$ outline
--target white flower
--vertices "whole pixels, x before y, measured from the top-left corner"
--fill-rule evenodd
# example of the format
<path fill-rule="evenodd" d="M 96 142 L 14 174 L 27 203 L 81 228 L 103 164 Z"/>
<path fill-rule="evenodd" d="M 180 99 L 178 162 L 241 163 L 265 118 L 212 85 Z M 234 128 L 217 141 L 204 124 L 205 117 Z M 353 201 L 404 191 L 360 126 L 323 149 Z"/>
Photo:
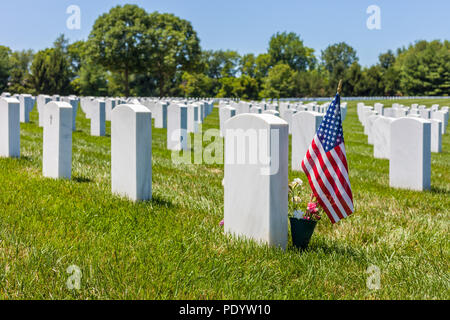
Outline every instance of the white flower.
<path fill-rule="evenodd" d="M 305 213 L 299 210 L 297 211 L 295 211 L 293 215 L 294 215 L 294 218 L 299 219 L 299 220 L 303 218 L 304 214 Z"/>
<path fill-rule="evenodd" d="M 293 182 L 301 186 L 303 183 L 303 181 L 299 178 L 295 178 Z"/>

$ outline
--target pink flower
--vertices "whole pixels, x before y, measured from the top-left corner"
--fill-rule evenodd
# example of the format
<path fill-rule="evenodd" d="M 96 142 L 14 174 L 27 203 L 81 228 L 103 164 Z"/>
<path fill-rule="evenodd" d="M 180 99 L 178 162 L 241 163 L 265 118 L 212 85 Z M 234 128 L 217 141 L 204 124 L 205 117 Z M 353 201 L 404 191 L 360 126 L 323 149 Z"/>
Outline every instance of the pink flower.
<path fill-rule="evenodd" d="M 224 226 L 224 220 L 222 220 L 219 225 L 222 227 Z"/>
<path fill-rule="evenodd" d="M 317 203 L 314 203 L 312 202 L 308 204 L 307 210 L 312 213 L 318 212 L 317 205 Z"/>

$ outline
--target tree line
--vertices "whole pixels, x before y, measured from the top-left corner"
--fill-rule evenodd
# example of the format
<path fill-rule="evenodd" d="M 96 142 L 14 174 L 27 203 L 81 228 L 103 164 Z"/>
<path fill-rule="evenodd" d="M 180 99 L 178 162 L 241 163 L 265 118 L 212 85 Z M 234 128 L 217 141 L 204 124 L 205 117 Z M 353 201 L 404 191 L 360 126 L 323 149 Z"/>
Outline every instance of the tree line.
<path fill-rule="evenodd" d="M 154 12 L 150 13 L 135 5 L 116 6 L 97 18 L 87 40 L 70 43 L 63 34 L 57 38 L 52 47 L 35 53 L 31 50 L 13 51 L 4 46 L 0 46 L 0 92 L 43 94 L 51 94 L 93 96 L 143 96 L 230 97 L 245 99 L 309 97 L 332 96 L 335 92 L 339 79 L 344 79 L 343 96 L 390 96 L 413 95 L 440 96 L 450 94 L 450 44 L 449 40 L 419 41 L 406 47 L 380 54 L 378 63 L 369 67 L 363 67 L 359 64 L 356 50 L 344 42 L 330 45 L 317 56 L 313 49 L 306 46 L 298 34 L 291 32 L 276 33 L 270 39 L 267 52 L 257 55 L 251 53 L 243 55 L 231 50 L 202 50 L 198 36 L 191 23 L 172 14 Z"/>

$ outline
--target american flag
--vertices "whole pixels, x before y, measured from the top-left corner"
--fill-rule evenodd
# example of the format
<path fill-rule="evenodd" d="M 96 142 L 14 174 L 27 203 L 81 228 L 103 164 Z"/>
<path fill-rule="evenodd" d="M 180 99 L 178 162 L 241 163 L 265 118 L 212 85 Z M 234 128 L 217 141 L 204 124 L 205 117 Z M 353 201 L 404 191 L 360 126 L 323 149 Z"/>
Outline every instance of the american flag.
<path fill-rule="evenodd" d="M 340 103 L 340 97 L 338 93 L 329 108 L 312 142 L 302 163 L 303 170 L 306 174 L 313 192 L 318 202 L 325 212 L 333 224 L 349 216 L 354 212 L 353 199 L 349 178 L 342 125 Z"/>

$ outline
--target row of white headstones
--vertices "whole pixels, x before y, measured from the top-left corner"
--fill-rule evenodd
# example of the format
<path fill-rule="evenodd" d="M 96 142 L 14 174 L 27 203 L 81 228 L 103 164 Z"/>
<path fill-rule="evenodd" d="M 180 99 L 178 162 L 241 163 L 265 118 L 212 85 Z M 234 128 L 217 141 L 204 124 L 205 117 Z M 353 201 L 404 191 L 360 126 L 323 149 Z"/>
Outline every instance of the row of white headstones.
<path fill-rule="evenodd" d="M 168 128 L 167 141 L 169 150 L 180 150 L 185 143 L 188 132 L 194 132 L 200 123 L 212 112 L 213 101 L 192 101 L 176 99 L 161 101 L 154 99 L 123 99 L 113 98 L 105 99 L 66 97 L 40 95 L 36 98 L 39 115 L 39 126 L 43 127 L 43 176 L 51 178 L 60 179 L 70 179 L 72 174 L 72 132 L 76 130 L 76 118 L 79 102 L 86 115 L 91 121 L 91 136 L 105 136 L 106 121 L 111 121 L 111 156 L 112 192 L 136 201 L 152 199 L 151 177 L 152 173 L 152 115 L 155 120 L 155 128 Z M 14 97 L 4 95 L 0 99 L 0 157 L 20 157 L 20 123 L 29 123 L 29 113 L 33 110 L 35 99 L 30 95 L 22 95 Z"/>
<path fill-rule="evenodd" d="M 409 107 L 394 103 L 391 108 L 385 108 L 383 104 L 377 103 L 373 106 L 367 106 L 362 102 L 357 104 L 357 110 L 359 121 L 364 125 L 364 132 L 368 137 L 368 143 L 374 146 L 374 158 L 389 159 L 389 168 L 390 186 L 421 191 L 431 189 L 431 152 L 438 153 L 442 152 L 442 135 L 446 133 L 449 116 L 449 107 L 439 108 L 439 105 L 433 105 L 429 109 L 422 105 L 414 104 Z"/>

